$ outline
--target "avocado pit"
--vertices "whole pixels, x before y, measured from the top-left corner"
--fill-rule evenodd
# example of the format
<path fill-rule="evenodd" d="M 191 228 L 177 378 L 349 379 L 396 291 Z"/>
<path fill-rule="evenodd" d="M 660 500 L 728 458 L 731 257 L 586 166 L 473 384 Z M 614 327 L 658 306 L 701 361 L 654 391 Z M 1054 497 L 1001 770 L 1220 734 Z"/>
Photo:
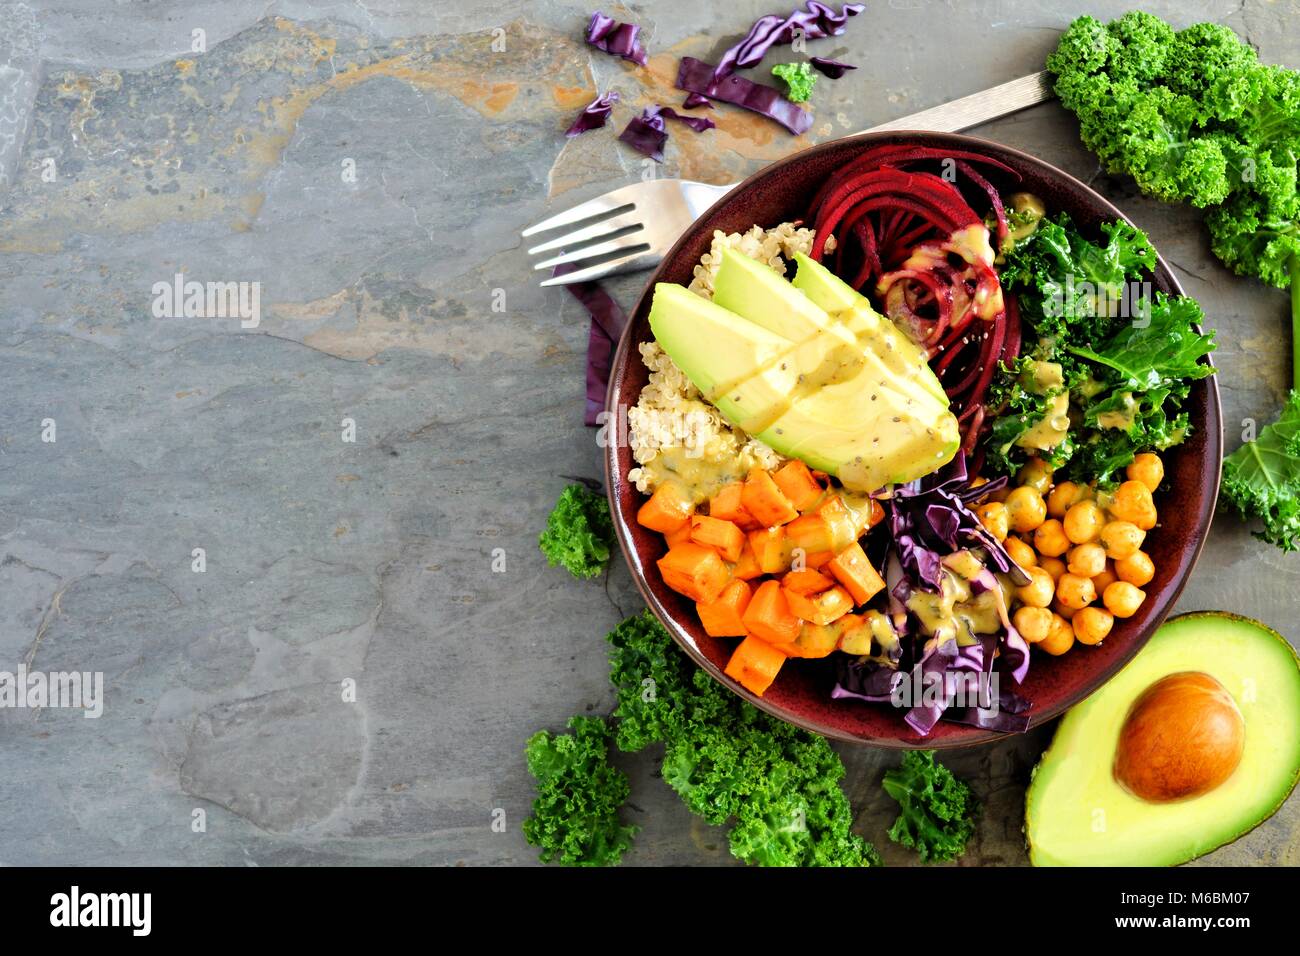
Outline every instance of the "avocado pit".
<path fill-rule="evenodd" d="M 1193 798 L 1212 791 L 1230 777 L 1240 763 L 1245 743 L 1245 722 L 1233 697 L 1217 679 L 1205 672 L 1174 672 L 1152 684 L 1136 699 L 1121 728 L 1113 768 L 1115 779 L 1133 795 L 1148 802 L 1163 803 Z"/>

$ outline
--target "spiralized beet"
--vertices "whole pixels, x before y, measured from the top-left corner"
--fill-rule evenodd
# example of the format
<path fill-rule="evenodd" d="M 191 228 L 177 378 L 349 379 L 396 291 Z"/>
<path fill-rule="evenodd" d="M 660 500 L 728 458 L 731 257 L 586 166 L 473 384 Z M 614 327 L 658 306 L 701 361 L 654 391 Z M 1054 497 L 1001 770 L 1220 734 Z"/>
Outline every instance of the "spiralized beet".
<path fill-rule="evenodd" d="M 926 349 L 961 424 L 963 447 L 969 452 L 976 448 L 985 417 L 983 403 L 998 364 L 1017 356 L 1021 342 L 1020 322 L 1014 303 L 1004 297 L 993 262 L 994 254 L 988 228 L 957 184 L 968 184 L 970 194 L 986 196 L 1000 246 L 1010 231 L 999 191 L 980 170 L 993 170 L 1015 181 L 1021 177 L 1001 161 L 970 150 L 948 150 L 893 142 L 868 149 L 827 179 L 816 192 L 808 218 L 816 232 L 810 256 L 819 261 L 831 256 L 830 266 L 862 293 L 874 295 L 886 313 Z M 826 252 L 831 235 L 836 236 L 835 252 Z"/>

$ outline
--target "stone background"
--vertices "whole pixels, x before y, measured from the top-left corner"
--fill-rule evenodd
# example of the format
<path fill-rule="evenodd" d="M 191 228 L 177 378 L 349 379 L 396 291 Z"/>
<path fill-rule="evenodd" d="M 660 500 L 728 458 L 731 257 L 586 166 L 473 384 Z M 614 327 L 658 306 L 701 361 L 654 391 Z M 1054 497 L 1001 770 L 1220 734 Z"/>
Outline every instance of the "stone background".
<path fill-rule="evenodd" d="M 544 564 L 534 542 L 565 475 L 599 475 L 599 448 L 581 420 L 586 321 L 564 291 L 537 289 L 517 233 L 526 223 L 639 176 L 641 160 L 604 131 L 566 143 L 561 132 L 598 86 L 623 91 L 615 131 L 643 104 L 680 99 L 669 91 L 679 55 L 713 56 L 775 3 L 759 0 L 713 5 L 677 0 L 605 8 L 645 27 L 653 61 L 644 72 L 582 46 L 587 6 L 570 2 L 501 3 L 30 0 L 0 5 L 0 666 L 104 671 L 108 703 L 99 721 L 61 710 L 0 710 L 0 864 L 497 864 L 535 861 L 518 830 L 532 797 L 521 748 L 533 730 L 611 708 L 602 635 L 640 602 L 621 564 L 602 582 L 578 583 Z M 1119 15 L 1131 3 L 873 0 L 845 35 L 817 46 L 862 68 L 816 91 L 817 124 L 805 141 L 725 105 L 711 134 L 674 129 L 663 173 L 726 183 L 790 151 L 1035 71 L 1074 14 Z M 1149 202 L 1098 170 L 1066 112 L 1053 103 L 979 129 L 981 134 L 1036 153 L 1094 184 L 1145 227 L 1222 334 L 1217 359 L 1231 448 L 1243 417 L 1273 418 L 1290 374 L 1285 294 L 1232 276 L 1214 262 L 1193 211 Z M 1300 566 L 1222 516 L 1179 607 L 1241 610 L 1294 635 Z M 988 809 L 968 863 L 1022 864 L 1022 788 L 1048 734 L 1044 731 L 947 759 L 975 784 Z M 694 820 L 655 776 L 653 756 L 622 760 L 632 777 L 638 864 L 729 863 L 722 834 Z M 1300 67 L 1298 2 L 1164 2 L 1144 5 L 1180 24 L 1210 18 L 1235 27 L 1269 60 Z M 243 331 L 235 319 L 154 319 L 151 286 L 180 272 L 192 279 L 261 282 L 261 326 Z M 910 861 L 883 837 L 892 816 L 877 782 L 891 754 L 845 749 L 858 826 L 895 863 Z M 1205 863 L 1296 863 L 1300 803 L 1293 799 L 1274 819 Z M 644 275 L 609 285 L 629 306 Z M 359 702 L 340 703 L 339 680 L 356 679 Z M 508 574 L 490 573 L 490 553 L 506 550 Z M 508 832 L 490 831 L 492 809 L 505 809 Z M 490 51 L 493 29 L 505 30 L 507 54 Z M 57 422 L 57 443 L 39 440 L 45 418 Z M 207 811 L 207 833 L 190 831 L 195 808 Z M 342 419 L 356 421 L 356 443 L 341 441 Z M 507 311 L 491 312 L 493 289 L 505 289 Z M 190 570 L 196 547 L 206 549 L 206 573 Z"/>

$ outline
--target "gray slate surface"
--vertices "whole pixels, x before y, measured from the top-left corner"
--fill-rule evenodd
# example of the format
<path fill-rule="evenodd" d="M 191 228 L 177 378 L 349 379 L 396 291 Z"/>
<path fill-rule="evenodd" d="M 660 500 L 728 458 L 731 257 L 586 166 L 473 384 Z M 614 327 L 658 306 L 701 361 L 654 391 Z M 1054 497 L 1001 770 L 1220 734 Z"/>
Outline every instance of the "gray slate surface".
<path fill-rule="evenodd" d="M 602 132 L 566 144 L 560 133 L 597 86 L 624 91 L 616 122 L 667 94 L 677 56 L 714 54 L 772 3 L 743 0 L 722 10 L 678 0 L 610 9 L 645 26 L 654 60 L 639 73 L 580 44 L 587 7 L 572 3 L 425 4 L 409 0 L 327 3 L 186 0 L 170 5 L 29 1 L 0 7 L 0 668 L 103 670 L 108 698 L 101 720 L 58 709 L 0 711 L 0 864 L 526 864 L 536 858 L 518 831 L 532 796 L 520 749 L 533 730 L 611 707 L 601 635 L 640 604 L 624 567 L 585 585 L 545 566 L 534 541 L 565 474 L 599 475 L 599 448 L 581 421 L 585 321 L 565 292 L 537 290 L 516 233 L 524 223 L 640 175 L 639 159 Z M 1059 30 L 1078 12 L 1117 16 L 1129 3 L 875 1 L 847 34 L 818 50 L 862 67 L 818 92 L 816 142 L 1039 69 Z M 1284 294 L 1231 276 L 1213 261 L 1193 212 L 1149 202 L 1099 171 L 1060 107 L 1049 104 L 979 131 L 1058 163 L 1114 199 L 1148 231 L 1221 332 L 1220 379 L 1232 448 L 1243 418 L 1272 419 L 1290 370 Z M 1228 608 L 1296 634 L 1300 566 L 1222 517 L 1179 608 Z M 969 863 L 1025 863 L 1019 820 L 1027 773 L 1048 738 L 1044 732 L 949 758 L 975 784 L 988 809 Z M 641 834 L 630 861 L 641 864 L 728 863 L 722 834 L 690 818 L 643 755 L 626 759 Z M 724 183 L 798 146 L 773 125 L 724 108 L 707 137 L 676 129 L 663 172 Z M 1243 32 L 1268 60 L 1300 67 L 1297 2 L 1165 3 L 1145 5 L 1179 23 L 1215 18 Z M 192 279 L 261 282 L 262 324 L 244 331 L 234 319 L 154 319 L 151 287 L 179 272 Z M 845 749 L 858 826 L 894 863 L 910 862 L 883 838 L 891 816 L 877 782 L 892 755 Z M 1300 808 L 1294 799 L 1271 821 L 1205 863 L 1296 863 Z M 610 283 L 628 305 L 643 278 Z M 507 573 L 491 573 L 494 548 L 505 549 Z M 45 418 L 57 421 L 57 442 L 39 440 Z M 356 681 L 356 703 L 340 700 L 343 680 Z M 192 549 L 202 547 L 207 571 L 191 571 Z M 194 29 L 205 31 L 206 52 L 190 52 Z M 495 28 L 504 30 L 507 53 L 490 50 Z M 356 442 L 341 440 L 344 418 L 356 421 Z M 206 832 L 192 832 L 194 810 L 206 811 Z"/>

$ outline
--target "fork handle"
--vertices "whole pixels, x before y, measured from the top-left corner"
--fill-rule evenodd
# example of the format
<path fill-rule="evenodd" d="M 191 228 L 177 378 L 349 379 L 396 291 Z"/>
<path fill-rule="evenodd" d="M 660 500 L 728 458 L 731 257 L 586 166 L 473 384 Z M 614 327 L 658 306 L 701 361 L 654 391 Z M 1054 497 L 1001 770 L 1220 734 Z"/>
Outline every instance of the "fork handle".
<path fill-rule="evenodd" d="M 870 133 L 899 130 L 921 130 L 939 132 L 958 132 L 1013 113 L 1054 98 L 1050 72 L 1040 71 L 916 113 L 872 127 L 864 132 Z"/>

